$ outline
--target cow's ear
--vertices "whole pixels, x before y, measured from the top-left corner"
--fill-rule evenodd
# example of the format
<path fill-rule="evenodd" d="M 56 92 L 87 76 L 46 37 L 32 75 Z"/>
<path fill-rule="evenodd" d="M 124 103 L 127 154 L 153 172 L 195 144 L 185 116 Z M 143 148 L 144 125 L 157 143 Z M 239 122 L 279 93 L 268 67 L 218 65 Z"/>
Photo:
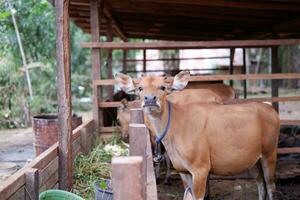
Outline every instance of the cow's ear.
<path fill-rule="evenodd" d="M 129 94 L 135 93 L 135 89 L 133 81 L 131 77 L 127 75 L 121 73 L 117 73 L 116 75 L 115 73 L 116 86 L 120 88 L 123 91 Z"/>
<path fill-rule="evenodd" d="M 181 72 L 177 74 L 174 78 L 172 85 L 172 89 L 175 90 L 180 90 L 184 89 L 187 85 L 189 81 L 190 76 L 190 72 L 188 71 L 181 71 Z"/>

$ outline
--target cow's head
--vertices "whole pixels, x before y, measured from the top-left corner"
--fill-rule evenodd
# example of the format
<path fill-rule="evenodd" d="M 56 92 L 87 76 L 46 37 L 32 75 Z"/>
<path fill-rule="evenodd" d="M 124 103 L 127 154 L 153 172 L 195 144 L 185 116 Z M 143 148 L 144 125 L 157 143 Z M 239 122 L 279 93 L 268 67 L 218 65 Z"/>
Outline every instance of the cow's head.
<path fill-rule="evenodd" d="M 188 83 L 189 78 L 190 74 L 188 71 L 182 71 L 174 77 L 173 83 L 167 82 L 167 79 L 165 77 L 157 76 L 145 76 L 140 79 L 139 83 L 135 84 L 130 76 L 122 74 L 116 74 L 115 77 L 117 85 L 124 91 L 127 93 L 131 93 L 135 92 L 140 98 L 142 107 L 146 113 L 156 114 L 160 114 L 163 110 L 166 104 L 166 98 L 167 94 L 174 90 L 181 90 L 185 88 Z"/>

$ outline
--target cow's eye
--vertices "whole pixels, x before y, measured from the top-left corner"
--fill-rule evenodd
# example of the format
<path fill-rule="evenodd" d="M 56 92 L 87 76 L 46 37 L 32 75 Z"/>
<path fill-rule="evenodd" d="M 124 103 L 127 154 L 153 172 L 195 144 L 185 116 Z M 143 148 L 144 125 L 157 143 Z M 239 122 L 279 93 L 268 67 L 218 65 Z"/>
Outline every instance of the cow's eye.
<path fill-rule="evenodd" d="M 164 86 L 160 86 L 160 90 L 165 91 L 166 87 Z"/>
<path fill-rule="evenodd" d="M 144 90 L 143 89 L 142 87 L 138 87 L 138 89 L 140 92 Z"/>

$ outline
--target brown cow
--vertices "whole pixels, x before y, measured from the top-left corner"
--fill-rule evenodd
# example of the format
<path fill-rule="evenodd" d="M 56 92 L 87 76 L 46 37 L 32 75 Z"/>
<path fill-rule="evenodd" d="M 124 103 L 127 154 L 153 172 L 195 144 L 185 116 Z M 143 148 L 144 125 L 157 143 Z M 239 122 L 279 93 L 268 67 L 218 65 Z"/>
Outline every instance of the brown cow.
<path fill-rule="evenodd" d="M 194 102 L 190 103 L 182 102 L 174 104 L 167 101 L 167 89 L 170 88 L 163 77 L 142 77 L 137 86 L 135 85 L 130 77 L 125 75 L 117 75 L 116 79 L 120 87 L 129 91 L 137 88 L 141 101 L 141 105 L 145 113 L 145 118 L 146 124 L 151 129 L 151 133 L 155 135 L 158 143 L 162 141 L 175 168 L 179 172 L 186 186 L 185 200 L 187 196 L 192 196 L 194 200 L 199 200 L 204 198 L 207 177 L 209 173 L 220 175 L 233 175 L 244 171 L 254 166 L 257 167 L 259 173 L 257 179 L 259 195 L 259 199 L 265 199 L 266 192 L 269 200 L 273 199 L 275 167 L 277 158 L 277 145 L 279 133 L 280 121 L 277 113 L 271 106 L 261 103 L 253 103 L 229 105 L 223 105 L 211 102 L 207 103 L 199 102 Z M 174 79 L 172 87 L 178 89 L 183 89 L 187 84 L 186 78 Z"/>

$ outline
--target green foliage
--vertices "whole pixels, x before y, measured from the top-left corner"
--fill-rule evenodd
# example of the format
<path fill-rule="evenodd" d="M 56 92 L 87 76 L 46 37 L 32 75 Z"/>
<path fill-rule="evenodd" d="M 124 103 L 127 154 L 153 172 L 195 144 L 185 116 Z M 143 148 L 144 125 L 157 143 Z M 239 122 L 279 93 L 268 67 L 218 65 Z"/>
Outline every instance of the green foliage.
<path fill-rule="evenodd" d="M 0 1 L 0 97 L 0 122 L 7 120 L 16 122 L 17 126 L 27 125 L 24 121 L 26 117 L 24 115 L 26 109 L 30 110 L 32 115 L 57 112 L 56 73 L 55 46 L 55 18 L 53 6 L 46 0 L 14 0 L 16 1 L 9 0 L 13 8 L 25 53 L 25 56 L 28 64 L 35 63 L 40 63 L 38 67 L 30 69 L 30 74 L 34 96 L 33 100 L 29 100 L 27 84 L 23 70 L 22 61 L 14 26 L 12 22 L 11 11 L 5 3 Z M 83 32 L 71 22 L 70 28 L 71 36 L 71 46 L 72 54 L 71 58 L 72 72 L 72 92 L 75 99 L 83 97 L 91 96 L 91 74 L 90 51 L 86 49 L 79 48 L 82 41 L 89 41 L 90 37 Z M 6 127 L 0 123 L 0 127 Z M 80 108 L 83 106 L 76 106 Z"/>

